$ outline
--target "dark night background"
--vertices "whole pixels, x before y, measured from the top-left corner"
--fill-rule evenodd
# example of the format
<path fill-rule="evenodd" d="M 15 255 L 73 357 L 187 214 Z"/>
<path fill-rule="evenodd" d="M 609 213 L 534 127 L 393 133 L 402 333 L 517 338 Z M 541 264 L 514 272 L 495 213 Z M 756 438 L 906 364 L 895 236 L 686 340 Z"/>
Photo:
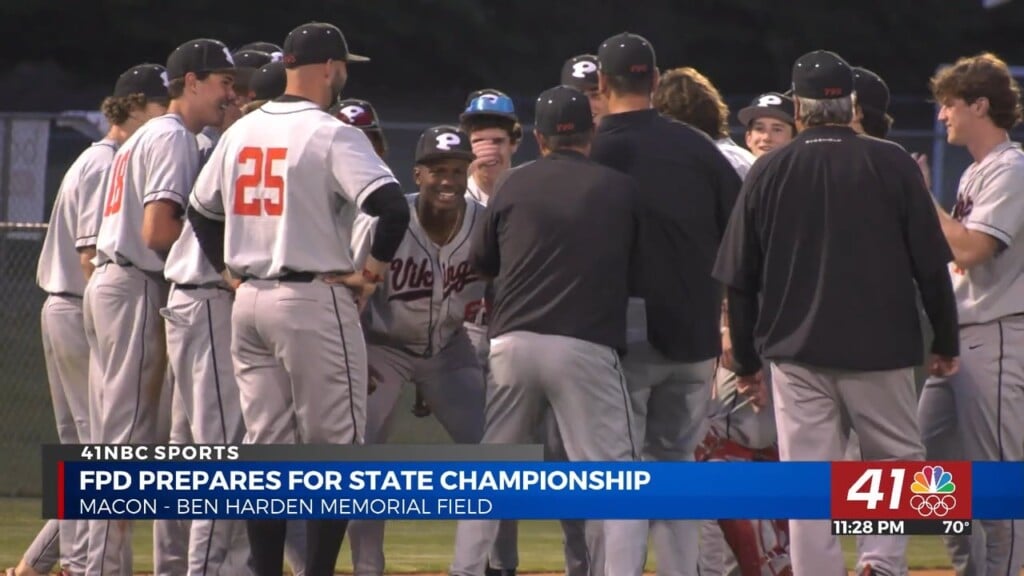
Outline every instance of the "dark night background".
<path fill-rule="evenodd" d="M 344 31 L 352 51 L 372 57 L 371 63 L 352 65 L 346 95 L 372 100 L 379 110 L 393 150 L 396 173 L 404 177 L 417 134 L 427 124 L 455 122 L 466 93 L 482 87 L 500 88 L 514 97 L 521 117 L 529 124 L 534 96 L 557 82 L 562 61 L 574 55 L 594 51 L 605 37 L 626 30 L 645 35 L 655 46 L 660 69 L 691 65 L 706 74 L 719 88 L 729 103 L 735 128 L 735 112 L 759 92 L 787 89 L 791 64 L 800 55 L 817 47 L 837 51 L 850 62 L 877 71 L 891 86 L 896 130 L 932 130 L 935 110 L 928 101 L 927 82 L 937 65 L 985 50 L 996 52 L 1011 64 L 1024 64 L 1024 0 L 985 10 L 980 0 L 451 0 L 287 0 L 278 2 L 226 0 L 0 0 L 0 111 L 53 111 L 96 108 L 122 70 L 144 61 L 163 63 L 173 47 L 198 36 L 220 39 L 233 49 L 257 39 L 281 44 L 288 30 L 311 19 L 333 22 Z M 521 163 L 536 154 L 529 138 L 514 160 Z M 920 147 L 930 150 L 929 134 L 919 134 Z"/>

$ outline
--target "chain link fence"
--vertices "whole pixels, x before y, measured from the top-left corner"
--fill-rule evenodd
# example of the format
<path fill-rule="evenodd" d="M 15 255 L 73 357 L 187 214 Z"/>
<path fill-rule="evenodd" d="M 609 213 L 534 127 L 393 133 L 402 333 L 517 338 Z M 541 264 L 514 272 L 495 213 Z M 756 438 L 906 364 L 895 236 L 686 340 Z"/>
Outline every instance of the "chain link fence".
<path fill-rule="evenodd" d="M 0 309 L 0 387 L 4 398 L 0 404 L 0 451 L 7 472 L 0 476 L 0 495 L 38 495 L 40 491 L 40 444 L 57 440 L 42 349 L 40 329 L 40 311 L 46 296 L 35 284 L 36 267 L 46 231 L 45 224 L 22 224 L 0 223 L 0 293 L 5 303 Z"/>

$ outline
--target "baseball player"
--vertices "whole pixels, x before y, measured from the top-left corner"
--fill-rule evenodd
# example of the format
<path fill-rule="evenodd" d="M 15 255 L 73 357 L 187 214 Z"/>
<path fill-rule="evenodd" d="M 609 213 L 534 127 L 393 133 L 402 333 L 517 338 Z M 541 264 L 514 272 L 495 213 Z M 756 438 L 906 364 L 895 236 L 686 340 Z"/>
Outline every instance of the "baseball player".
<path fill-rule="evenodd" d="M 579 90 L 588 96 L 595 125 L 599 124 L 603 116 L 607 114 L 607 100 L 604 94 L 598 88 L 598 63 L 597 56 L 592 54 L 582 54 L 568 59 L 563 65 L 561 73 L 561 84 L 575 88 Z"/>
<path fill-rule="evenodd" d="M 857 98 L 855 115 L 851 126 L 855 131 L 879 138 L 886 138 L 893 123 L 893 118 L 888 112 L 890 93 L 887 85 L 881 77 L 872 71 L 862 67 L 853 67 Z"/>
<path fill-rule="evenodd" d="M 204 254 L 219 273 L 226 269 L 243 282 L 236 291 L 232 320 L 232 353 L 248 444 L 322 443 L 357 444 L 364 442 L 367 383 L 366 350 L 358 314 L 383 278 L 409 223 L 409 207 L 396 180 L 361 132 L 326 113 L 346 83 L 349 62 L 368 60 L 350 53 L 342 32 L 333 25 L 314 22 L 297 27 L 288 34 L 283 47 L 287 78 L 286 93 L 242 118 L 223 136 L 190 199 L 188 216 Z M 251 567 L 257 576 L 279 575 L 282 569 L 286 522 L 275 520 L 246 522 L 252 554 Z M 347 521 L 308 520 L 305 572 L 310 576 L 332 575 Z M 378 218 L 370 252 L 362 271 L 355 271 L 351 256 L 351 230 L 359 209 Z"/>
<path fill-rule="evenodd" d="M 743 108 L 738 112 L 737 116 L 741 124 L 746 127 L 745 138 L 745 144 L 754 156 L 758 157 L 789 142 L 796 136 L 797 130 L 794 119 L 793 101 L 789 96 L 776 92 L 769 92 L 760 95 L 751 102 L 749 106 Z"/>
<path fill-rule="evenodd" d="M 253 50 L 270 54 L 272 58 L 276 61 L 280 60 L 283 56 L 283 51 L 282 47 L 274 43 L 263 41 L 255 41 L 244 45 L 238 48 L 238 51 Z"/>
<path fill-rule="evenodd" d="M 251 49 L 235 51 L 232 55 L 232 60 L 235 64 L 235 71 L 233 89 L 235 93 L 235 98 L 226 108 L 223 122 L 219 125 L 206 127 L 196 136 L 200 152 L 201 166 L 208 159 L 221 134 L 242 116 L 242 108 L 252 100 L 253 96 L 250 84 L 254 75 L 259 69 L 273 61 L 275 57 L 268 53 Z"/>
<path fill-rule="evenodd" d="M 335 115 L 338 119 L 363 131 L 370 140 L 377 154 L 383 159 L 387 157 L 388 147 L 376 110 L 370 102 L 359 99 L 345 99 L 340 101 L 329 110 L 331 114 Z"/>
<path fill-rule="evenodd" d="M 715 380 L 708 417 L 708 431 L 694 456 L 697 461 L 778 461 L 773 413 L 769 409 L 755 411 L 736 390 L 736 376 L 730 369 L 730 359 L 723 353 L 731 348 L 728 337 L 727 307 L 723 304 L 722 338 L 723 354 L 715 371 Z M 788 523 L 784 520 L 706 520 L 701 524 L 700 575 L 775 576 L 792 575 L 788 555 Z M 661 113 L 696 127 L 711 137 L 741 178 L 745 178 L 756 157 L 728 137 L 728 108 L 711 81 L 693 68 L 677 68 L 667 72 L 662 76 L 653 96 L 654 105 Z"/>
<path fill-rule="evenodd" d="M 659 80 L 654 50 L 646 38 L 625 32 L 605 40 L 598 51 L 600 86 L 608 95 L 610 112 L 600 123 L 591 153 L 593 160 L 632 176 L 639 184 L 638 200 L 644 213 L 638 241 L 642 262 L 630 303 L 627 341 L 630 348 L 623 361 L 645 460 L 693 461 L 695 449 L 704 435 L 716 360 L 721 352 L 718 310 L 722 299 L 721 286 L 710 276 L 714 256 L 741 183 L 740 177 L 710 139 L 695 128 L 665 117 L 652 107 L 651 96 Z M 699 554 L 699 521 L 674 520 L 642 522 L 629 537 L 644 546 L 625 548 L 629 554 L 647 550 L 648 536 L 656 552 L 660 572 L 676 574 L 696 574 Z M 607 555 L 618 571 L 642 571 L 646 556 Z M 657 150 L 674 150 L 671 156 Z M 675 262 L 670 268 L 662 263 Z"/>
<path fill-rule="evenodd" d="M 195 135 L 205 126 L 222 123 L 227 104 L 235 97 L 231 89 L 233 64 L 226 47 L 216 40 L 197 39 L 181 45 L 167 58 L 169 113 L 149 121 L 120 147 L 104 180 L 105 196 L 102 219 L 97 236 L 96 269 L 83 296 L 86 332 L 103 378 L 94 399 L 97 403 L 93 443 L 151 443 L 158 440 L 157 423 L 160 407 L 166 364 L 164 329 L 159 310 L 166 303 L 167 285 L 163 277 L 164 256 L 181 232 L 183 206 L 198 171 L 199 155 Z M 88 574 L 118 573 L 122 547 L 130 547 L 131 522 L 90 521 Z M 154 523 L 154 561 L 160 573 L 166 550 L 178 539 L 161 537 L 163 523 Z"/>
<path fill-rule="evenodd" d="M 1024 461 L 1024 237 L 1024 194 L 1024 153 L 1018 144 L 1009 140 L 1008 132 L 1021 121 L 1020 90 L 1004 62 L 992 54 L 959 59 L 953 66 L 942 70 L 931 81 L 931 89 L 939 108 L 938 119 L 946 125 L 948 143 L 966 147 L 974 160 L 960 178 L 956 203 L 950 216 L 936 203 L 943 232 L 954 256 L 949 268 L 959 312 L 960 370 L 951 376 L 931 378 L 925 384 L 917 410 L 928 458 L 980 461 Z M 1018 572 L 1022 559 L 1020 532 L 1024 527 L 1020 520 L 976 520 L 973 536 L 944 538 L 957 575 L 1005 575 Z"/>
<path fill-rule="evenodd" d="M 148 120 L 166 112 L 167 98 L 164 67 L 156 64 L 139 64 L 119 75 L 112 94 L 103 101 L 101 109 L 110 127 L 106 135 L 82 152 L 65 173 L 58 192 L 37 267 L 37 283 L 48 295 L 41 312 L 41 326 L 44 354 L 59 439 L 62 443 L 87 443 L 91 441 L 89 403 L 89 348 L 83 321 L 82 299 L 86 283 L 92 273 L 96 233 L 101 217 L 102 179 L 118 147 Z M 31 576 L 50 573 L 56 564 L 72 573 L 84 573 L 88 541 L 87 522 L 49 520 L 29 547 L 17 567 L 5 572 L 19 576 Z"/>
<path fill-rule="evenodd" d="M 751 153 L 734 142 L 729 135 L 728 121 L 729 111 L 719 92 L 709 79 L 694 68 L 684 67 L 671 70 L 662 75 L 653 95 L 653 104 L 658 111 L 680 121 L 690 124 L 699 129 L 713 139 L 720 152 L 725 156 L 741 178 L 745 177 L 756 158 Z"/>
<path fill-rule="evenodd" d="M 766 400 L 761 357 L 769 359 L 781 461 L 832 461 L 844 458 L 847 421 L 857 430 L 866 460 L 919 460 L 924 457 L 913 413 L 916 400 L 913 367 L 921 363 L 922 339 L 916 297 L 919 293 L 935 329 L 930 370 L 937 375 L 950 375 L 957 367 L 956 307 L 945 266 L 950 256 L 927 191 L 912 158 L 898 145 L 858 135 L 848 125 L 853 116 L 854 84 L 851 67 L 837 54 L 819 50 L 801 56 L 793 65 L 793 89 L 796 117 L 803 129 L 793 142 L 759 159 L 749 172 L 719 251 L 713 275 L 728 287 L 728 313 L 738 390 L 763 407 Z M 791 558 L 793 574 L 845 574 L 843 551 L 824 521 L 790 520 Z M 906 536 L 865 536 L 857 565 L 858 574 L 894 576 L 906 573 Z M 876 273 L 863 275 L 866 266 Z M 844 331 L 829 330 L 842 324 Z"/>
<path fill-rule="evenodd" d="M 420 193 L 408 196 L 411 217 L 407 232 L 392 261 L 387 282 L 373 294 L 362 321 L 367 341 L 368 366 L 377 385 L 367 404 L 366 442 L 386 443 L 392 427 L 396 404 L 404 384 L 416 384 L 439 421 L 455 443 L 479 443 L 482 436 L 485 392 L 483 374 L 464 326 L 465 313 L 483 298 L 484 284 L 468 264 L 471 231 L 480 226 L 485 208 L 465 195 L 467 172 L 473 157 L 468 136 L 451 126 L 437 126 L 422 133 L 417 146 L 414 175 Z M 384 521 L 354 521 L 349 528 L 355 575 L 383 575 Z M 375 220 L 360 214 L 353 235 L 353 250 L 357 267 L 371 248 Z"/>
<path fill-rule="evenodd" d="M 243 116 L 263 105 L 267 101 L 283 94 L 286 86 L 286 77 L 284 64 L 280 61 L 276 61 L 263 66 L 251 77 L 250 85 L 251 100 L 241 108 Z"/>

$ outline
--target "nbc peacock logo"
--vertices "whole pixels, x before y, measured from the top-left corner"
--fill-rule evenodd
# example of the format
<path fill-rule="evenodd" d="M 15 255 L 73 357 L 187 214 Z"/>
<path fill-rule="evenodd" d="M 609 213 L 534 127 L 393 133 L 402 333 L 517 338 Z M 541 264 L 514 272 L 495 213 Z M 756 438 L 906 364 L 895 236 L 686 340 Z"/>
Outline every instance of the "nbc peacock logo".
<path fill-rule="evenodd" d="M 954 495 L 956 488 L 952 473 L 946 470 L 941 466 L 924 466 L 921 471 L 915 472 L 910 489 L 913 494 L 909 502 L 911 507 L 923 517 L 944 517 L 956 507 L 957 501 Z"/>

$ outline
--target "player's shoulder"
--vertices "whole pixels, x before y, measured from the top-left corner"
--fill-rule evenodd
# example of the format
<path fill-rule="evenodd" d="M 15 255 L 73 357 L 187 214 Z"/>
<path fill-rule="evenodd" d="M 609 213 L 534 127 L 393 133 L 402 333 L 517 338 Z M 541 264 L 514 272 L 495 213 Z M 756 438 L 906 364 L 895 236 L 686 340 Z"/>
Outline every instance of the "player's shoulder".
<path fill-rule="evenodd" d="M 992 161 L 992 166 L 1003 171 L 1008 171 L 1013 173 L 1014 175 L 1024 177 L 1024 150 L 1019 143 L 1014 142 L 1010 142 L 996 153 Z"/>
<path fill-rule="evenodd" d="M 94 169 L 103 169 L 109 166 L 118 149 L 117 145 L 112 140 L 102 140 L 94 142 L 88 147 L 84 149 L 75 162 L 76 168 L 86 171 Z"/>
<path fill-rule="evenodd" d="M 167 114 L 151 119 L 144 124 L 121 146 L 129 149 L 160 142 L 182 142 L 198 148 L 195 135 L 188 130 L 180 116 L 173 114 Z"/>

